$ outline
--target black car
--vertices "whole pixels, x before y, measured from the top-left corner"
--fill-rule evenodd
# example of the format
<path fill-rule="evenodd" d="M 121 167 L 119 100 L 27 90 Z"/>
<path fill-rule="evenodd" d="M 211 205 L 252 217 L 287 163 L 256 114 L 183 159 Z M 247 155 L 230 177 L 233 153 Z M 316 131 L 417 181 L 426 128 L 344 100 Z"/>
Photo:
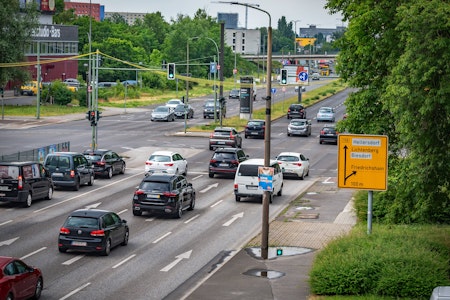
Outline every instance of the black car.
<path fill-rule="evenodd" d="M 332 143 L 337 145 L 338 141 L 338 133 L 335 128 L 334 126 L 324 126 L 320 132 L 319 142 L 320 144 L 325 143 Z"/>
<path fill-rule="evenodd" d="M 247 160 L 249 156 L 245 154 L 243 150 L 239 148 L 219 148 L 215 150 L 215 151 L 210 160 L 209 167 L 209 177 L 213 178 L 215 174 L 231 175 L 235 175 L 238 165 L 243 161 Z"/>
<path fill-rule="evenodd" d="M 174 114 L 176 118 L 185 118 L 189 119 L 194 117 L 194 110 L 192 106 L 188 104 L 180 104 L 176 106 L 174 110 Z"/>
<path fill-rule="evenodd" d="M 240 91 L 238 89 L 234 89 L 230 91 L 229 95 L 229 99 L 240 99 Z"/>
<path fill-rule="evenodd" d="M 82 153 L 92 165 L 94 172 L 95 176 L 103 176 L 111 179 L 113 175 L 118 174 L 125 174 L 126 164 L 123 158 L 116 153 L 110 150 L 102 149 L 95 150 L 87 150 Z"/>
<path fill-rule="evenodd" d="M 246 126 L 245 127 L 245 138 L 252 137 L 264 138 L 265 134 L 265 120 L 260 120 L 256 119 L 254 120 L 250 120 L 248 121 Z"/>
<path fill-rule="evenodd" d="M 288 109 L 287 114 L 287 119 L 293 119 L 291 118 L 302 119 L 306 119 L 306 111 L 303 105 L 299 104 L 291 104 Z"/>
<path fill-rule="evenodd" d="M 106 256 L 109 255 L 111 249 L 118 245 L 127 245 L 129 238 L 129 228 L 126 220 L 122 219 L 115 213 L 110 211 L 94 209 L 82 209 L 74 211 L 70 214 L 59 231 L 58 247 L 59 251 L 64 253 L 68 250 L 72 250 L 84 252 L 96 252 Z"/>
<path fill-rule="evenodd" d="M 75 190 L 79 190 L 80 186 L 85 184 L 92 186 L 94 182 L 94 170 L 91 164 L 83 154 L 75 152 L 53 152 L 55 153 L 48 154 L 45 159 L 44 166 L 50 172 L 53 183 L 55 187 L 71 187 Z"/>
<path fill-rule="evenodd" d="M 193 210 L 195 205 L 196 192 L 191 183 L 188 182 L 185 176 L 181 175 L 162 173 L 154 173 L 144 177 L 134 194 L 132 202 L 132 210 L 134 216 L 141 216 L 144 211 L 152 213 L 157 213 L 168 214 L 176 218 L 181 218 L 184 210 Z"/>
<path fill-rule="evenodd" d="M 216 109 L 216 118 L 220 118 L 220 113 L 222 113 L 222 117 L 225 118 L 226 116 L 226 105 L 224 101 L 221 106 L 219 99 L 215 102 L 214 98 L 206 101 L 203 107 L 203 118 L 214 118 L 214 106 Z"/>
<path fill-rule="evenodd" d="M 20 203 L 25 207 L 30 207 L 33 201 L 37 199 L 52 199 L 54 188 L 50 173 L 39 163 L 29 161 L 31 162 L 0 162 L 0 202 L 11 202 Z"/>

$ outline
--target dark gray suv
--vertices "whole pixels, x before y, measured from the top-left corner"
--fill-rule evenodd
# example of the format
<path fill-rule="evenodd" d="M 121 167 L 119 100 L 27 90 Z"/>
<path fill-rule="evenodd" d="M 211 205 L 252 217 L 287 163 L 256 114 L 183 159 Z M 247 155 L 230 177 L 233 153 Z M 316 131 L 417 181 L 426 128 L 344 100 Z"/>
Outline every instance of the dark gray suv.
<path fill-rule="evenodd" d="M 94 182 L 94 170 L 91 164 L 83 154 L 75 152 L 55 152 L 47 155 L 44 164 L 45 168 L 50 172 L 55 187 L 70 187 L 78 191 L 81 185 L 86 185 L 92 186 Z"/>

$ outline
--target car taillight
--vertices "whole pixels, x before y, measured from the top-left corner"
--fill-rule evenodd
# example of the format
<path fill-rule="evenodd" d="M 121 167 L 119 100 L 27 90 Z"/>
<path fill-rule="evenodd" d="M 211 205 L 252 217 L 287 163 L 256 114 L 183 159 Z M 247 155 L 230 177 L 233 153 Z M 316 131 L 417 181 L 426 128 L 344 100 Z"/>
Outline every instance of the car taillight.
<path fill-rule="evenodd" d="M 163 195 L 167 197 L 175 197 L 178 195 L 176 193 L 170 192 L 164 192 Z"/>
<path fill-rule="evenodd" d="M 239 161 L 237 160 L 233 160 L 232 159 L 231 164 L 237 164 L 235 165 L 239 164 Z"/>
<path fill-rule="evenodd" d="M 60 234 L 64 234 L 65 235 L 70 233 L 70 230 L 66 228 L 62 227 L 61 229 L 60 227 Z"/>
<path fill-rule="evenodd" d="M 141 195 L 145 193 L 143 190 L 139 189 L 135 191 L 134 195 Z"/>
<path fill-rule="evenodd" d="M 98 160 L 97 165 L 102 166 L 103 166 L 107 163 L 104 161 L 99 161 Z"/>
<path fill-rule="evenodd" d="M 170 167 L 171 167 L 175 164 L 171 163 L 167 163 L 163 165 Z"/>
<path fill-rule="evenodd" d="M 70 177 L 74 178 L 75 176 L 75 171 L 74 170 L 70 170 Z"/>
<path fill-rule="evenodd" d="M 213 135 L 215 134 L 211 133 L 210 136 L 210 138 L 213 138 Z"/>
<path fill-rule="evenodd" d="M 298 167 L 302 166 L 302 163 L 293 163 L 293 165 L 300 166 Z"/>
<path fill-rule="evenodd" d="M 238 188 L 238 184 L 236 182 L 234 185 L 234 189 L 237 190 Z"/>
<path fill-rule="evenodd" d="M 321 130 L 320 133 L 321 135 L 325 134 L 325 131 Z"/>
<path fill-rule="evenodd" d="M 90 235 L 93 236 L 105 236 L 105 234 L 104 230 L 95 230 L 91 232 Z"/>
<path fill-rule="evenodd" d="M 18 189 L 21 190 L 23 189 L 23 183 L 22 176 L 18 176 Z"/>
<path fill-rule="evenodd" d="M 218 161 L 214 159 L 212 159 L 211 158 L 210 163 L 216 163 Z"/>
<path fill-rule="evenodd" d="M 152 166 L 152 162 L 148 161 L 146 161 L 145 164 L 150 166 L 151 164 Z"/>

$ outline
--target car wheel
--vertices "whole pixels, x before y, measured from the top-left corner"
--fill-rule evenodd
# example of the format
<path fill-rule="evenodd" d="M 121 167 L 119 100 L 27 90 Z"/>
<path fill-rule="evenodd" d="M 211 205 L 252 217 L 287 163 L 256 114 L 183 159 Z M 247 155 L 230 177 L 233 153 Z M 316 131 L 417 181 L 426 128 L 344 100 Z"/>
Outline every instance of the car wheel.
<path fill-rule="evenodd" d="M 236 195 L 235 197 L 235 201 L 238 202 L 240 202 L 241 198 L 241 197 Z"/>
<path fill-rule="evenodd" d="M 183 204 L 179 203 L 176 211 L 174 217 L 178 219 L 182 217 L 183 211 L 182 205 Z"/>
<path fill-rule="evenodd" d="M 36 283 L 35 290 L 34 294 L 32 299 L 36 299 L 36 300 L 40 298 L 43 288 L 43 281 L 41 277 L 39 277 Z"/>
<path fill-rule="evenodd" d="M 88 185 L 91 186 L 94 184 L 94 176 L 92 173 L 90 176 L 90 181 L 89 179 Z"/>
<path fill-rule="evenodd" d="M 189 204 L 188 210 L 191 211 L 194 209 L 195 205 L 195 195 L 193 195 L 191 199 L 190 206 Z"/>
<path fill-rule="evenodd" d="M 309 176 L 309 170 L 308 168 L 306 175 L 304 176 Z"/>
<path fill-rule="evenodd" d="M 211 173 L 209 173 L 209 178 L 213 178 L 214 177 L 214 173 L 209 172 Z"/>
<path fill-rule="evenodd" d="M 113 172 L 112 167 L 108 169 L 107 172 L 107 178 L 110 179 L 113 177 Z"/>
<path fill-rule="evenodd" d="M 187 176 L 188 170 L 188 164 L 187 166 L 186 164 L 185 169 L 182 175 Z"/>
<path fill-rule="evenodd" d="M 213 147 L 211 146 L 209 146 L 209 150 L 213 150 Z"/>
<path fill-rule="evenodd" d="M 53 195 L 53 187 L 49 187 L 47 195 L 45 199 L 47 200 L 51 200 Z"/>
<path fill-rule="evenodd" d="M 291 134 L 289 133 L 287 133 L 287 136 L 291 136 Z"/>
<path fill-rule="evenodd" d="M 121 169 L 120 174 L 124 174 L 126 169 L 126 165 L 127 164 L 123 163 Z"/>
<path fill-rule="evenodd" d="M 324 142 L 321 140 L 319 140 L 319 143 L 322 144 Z"/>
<path fill-rule="evenodd" d="M 75 180 L 75 184 L 73 188 L 76 192 L 77 191 L 80 189 L 80 182 L 79 178 L 76 178 Z"/>
<path fill-rule="evenodd" d="M 129 230 L 125 230 L 127 231 L 125 232 L 123 242 L 121 244 L 122 246 L 126 246 L 128 244 L 129 238 Z"/>
<path fill-rule="evenodd" d="M 107 239 L 104 250 L 102 251 L 102 255 L 104 256 L 108 256 L 110 254 L 111 248 L 111 240 L 109 239 Z"/>
<path fill-rule="evenodd" d="M 298 176 L 300 180 L 303 180 L 304 178 L 304 171 L 303 171 L 301 176 Z"/>
<path fill-rule="evenodd" d="M 249 136 L 245 135 L 245 139 L 249 138 L 247 137 Z"/>
<path fill-rule="evenodd" d="M 277 194 L 277 196 L 282 196 L 282 192 L 283 184 Z"/>
<path fill-rule="evenodd" d="M 32 197 L 31 193 L 29 193 L 26 200 L 24 204 L 24 207 L 30 207 L 32 203 Z"/>
<path fill-rule="evenodd" d="M 136 216 L 141 216 L 142 215 L 142 211 L 140 210 L 133 210 L 133 215 Z"/>

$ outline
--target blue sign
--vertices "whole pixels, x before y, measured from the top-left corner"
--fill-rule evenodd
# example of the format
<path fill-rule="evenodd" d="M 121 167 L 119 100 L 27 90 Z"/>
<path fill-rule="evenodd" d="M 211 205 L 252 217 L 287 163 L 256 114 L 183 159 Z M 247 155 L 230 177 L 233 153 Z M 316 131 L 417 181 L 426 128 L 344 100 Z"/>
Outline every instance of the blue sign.
<path fill-rule="evenodd" d="M 275 89 L 277 88 L 272 88 L 271 91 L 272 94 L 275 94 L 277 90 Z"/>
<path fill-rule="evenodd" d="M 308 80 L 308 76 L 307 72 L 300 72 L 298 76 L 299 80 L 302 81 L 306 81 Z"/>
<path fill-rule="evenodd" d="M 214 62 L 210 62 L 210 72 L 211 74 L 216 73 L 216 68 L 217 70 L 216 66 L 216 63 Z"/>

